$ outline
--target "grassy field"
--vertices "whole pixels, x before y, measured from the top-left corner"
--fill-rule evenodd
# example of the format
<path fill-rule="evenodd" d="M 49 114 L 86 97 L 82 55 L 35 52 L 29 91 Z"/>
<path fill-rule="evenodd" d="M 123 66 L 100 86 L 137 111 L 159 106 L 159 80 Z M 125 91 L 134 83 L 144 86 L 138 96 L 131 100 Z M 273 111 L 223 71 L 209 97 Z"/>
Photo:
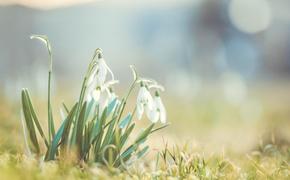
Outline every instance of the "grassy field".
<path fill-rule="evenodd" d="M 3 101 L 0 105 L 0 179 L 120 179 L 289 179 L 290 175 L 290 122 L 290 107 L 289 86 L 280 86 L 267 87 L 263 86 L 252 89 L 246 101 L 242 104 L 232 104 L 215 94 L 218 92 L 204 91 L 202 96 L 195 97 L 191 99 L 181 100 L 177 97 L 164 97 L 170 124 L 168 128 L 154 134 L 149 138 L 150 150 L 147 155 L 124 171 L 95 164 L 88 164 L 76 165 L 70 161 L 52 161 L 44 163 L 36 158 L 27 157 L 25 154 L 22 130 L 21 129 L 19 104 L 16 102 L 12 103 L 8 98 L 2 96 Z M 42 107 L 46 102 L 42 100 L 35 101 L 37 107 Z M 37 112 L 45 118 L 46 109 L 42 108 Z M 144 128 L 147 121 L 138 121 L 137 125 Z M 54 103 L 59 104 L 63 99 L 54 98 Z M 46 119 L 42 119 L 42 124 L 46 124 Z M 56 97 L 63 97 L 59 93 Z M 53 112 L 59 112 L 55 108 Z"/>

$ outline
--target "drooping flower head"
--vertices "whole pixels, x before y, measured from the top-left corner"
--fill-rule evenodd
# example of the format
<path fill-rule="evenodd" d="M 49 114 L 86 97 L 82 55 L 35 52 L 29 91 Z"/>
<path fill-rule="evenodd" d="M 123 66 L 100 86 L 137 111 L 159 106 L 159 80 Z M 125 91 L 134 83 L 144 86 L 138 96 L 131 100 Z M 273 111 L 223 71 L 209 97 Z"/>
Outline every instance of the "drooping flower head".
<path fill-rule="evenodd" d="M 164 90 L 164 88 L 155 81 L 154 80 L 144 79 L 144 78 L 139 81 L 140 83 L 140 87 L 139 92 L 137 98 L 137 105 L 136 103 L 137 109 L 137 115 L 138 119 L 141 119 L 144 112 L 145 110 L 147 118 L 152 122 L 155 123 L 159 120 L 163 123 L 167 122 L 166 121 L 166 111 L 162 101 L 159 95 L 158 91 L 156 91 L 154 99 L 152 97 L 149 90 L 153 88 L 154 89 Z"/>
<path fill-rule="evenodd" d="M 147 114 L 149 116 L 150 111 L 152 110 L 152 106 L 153 100 L 151 95 L 148 89 L 144 84 L 142 81 L 140 84 L 140 89 L 137 98 L 137 116 L 139 120 L 141 119 L 145 109 Z"/>
<path fill-rule="evenodd" d="M 153 107 L 151 113 L 151 117 L 152 121 L 157 122 L 159 119 L 162 124 L 166 123 L 166 110 L 163 103 L 161 99 L 158 90 L 157 92 L 156 90 L 155 95 L 153 102 Z"/>
<path fill-rule="evenodd" d="M 114 75 L 113 73 L 106 63 L 103 57 L 102 51 L 101 49 L 97 49 L 96 52 L 96 58 L 94 65 L 88 78 L 87 85 L 87 93 L 86 98 L 87 96 L 87 101 L 91 101 L 93 97 L 95 101 L 99 101 L 101 93 L 105 91 L 107 91 L 108 88 L 114 84 L 118 83 L 118 81 L 114 79 Z M 106 78 L 108 73 L 109 72 L 111 76 L 111 80 L 110 80 L 106 82 Z"/>

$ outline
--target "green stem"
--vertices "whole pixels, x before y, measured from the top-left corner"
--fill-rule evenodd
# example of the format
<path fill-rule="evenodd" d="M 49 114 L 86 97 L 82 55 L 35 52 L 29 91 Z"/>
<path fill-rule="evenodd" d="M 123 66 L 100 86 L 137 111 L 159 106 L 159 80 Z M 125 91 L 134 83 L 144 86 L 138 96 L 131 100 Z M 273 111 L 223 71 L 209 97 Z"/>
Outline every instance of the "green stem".
<path fill-rule="evenodd" d="M 122 99 L 121 110 L 119 116 L 117 120 L 117 122 L 119 122 L 121 118 L 126 105 L 128 99 L 131 93 L 134 88 L 137 81 L 137 79 L 135 79 L 131 85 L 129 89 L 127 94 L 123 100 Z"/>
<path fill-rule="evenodd" d="M 87 80 L 89 76 L 90 75 L 94 65 L 94 61 L 97 56 L 98 52 L 97 50 L 96 50 L 89 66 L 83 81 L 81 90 L 78 102 L 79 102 L 78 105 L 76 115 L 75 117 L 73 130 L 72 134 L 72 138 L 70 143 L 71 145 L 75 144 L 76 140 L 76 131 L 79 117 L 81 108 L 83 103 L 84 98 L 86 89 L 87 87 Z"/>
<path fill-rule="evenodd" d="M 49 55 L 49 64 L 48 81 L 48 126 L 49 138 L 49 142 L 52 142 L 52 138 L 53 139 L 55 134 L 55 130 L 54 126 L 52 110 L 51 105 L 51 87 L 52 71 L 52 54 L 50 45 L 48 39 L 47 42 L 47 47 Z"/>

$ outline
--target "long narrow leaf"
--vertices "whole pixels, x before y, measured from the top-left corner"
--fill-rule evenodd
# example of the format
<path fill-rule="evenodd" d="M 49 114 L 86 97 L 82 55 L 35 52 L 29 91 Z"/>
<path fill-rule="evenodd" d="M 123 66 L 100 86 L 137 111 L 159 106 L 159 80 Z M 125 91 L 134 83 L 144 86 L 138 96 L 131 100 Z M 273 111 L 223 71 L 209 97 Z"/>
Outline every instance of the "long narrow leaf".
<path fill-rule="evenodd" d="M 29 93 L 27 89 L 23 90 L 25 91 L 26 98 L 27 98 L 30 111 L 35 124 L 40 134 L 44 141 L 47 148 L 48 148 L 49 144 L 45 136 L 41 126 L 39 122 L 38 118 L 35 112 L 34 108 L 32 104 L 31 97 L 30 99 Z"/>
<path fill-rule="evenodd" d="M 40 150 L 38 142 L 34 125 L 31 114 L 29 107 L 27 98 L 25 94 L 25 90 L 22 90 L 22 107 L 23 109 L 24 117 L 29 134 L 30 140 L 33 146 L 33 149 L 37 152 L 35 153 L 39 154 Z"/>
<path fill-rule="evenodd" d="M 153 122 L 152 124 L 139 134 L 135 141 L 135 143 L 140 143 L 145 139 L 146 139 L 148 135 L 149 135 L 155 124 Z"/>
<path fill-rule="evenodd" d="M 119 124 L 119 127 L 122 129 L 126 127 L 130 122 L 132 120 L 132 116 L 130 112 L 126 117 L 122 120 L 121 121 Z"/>

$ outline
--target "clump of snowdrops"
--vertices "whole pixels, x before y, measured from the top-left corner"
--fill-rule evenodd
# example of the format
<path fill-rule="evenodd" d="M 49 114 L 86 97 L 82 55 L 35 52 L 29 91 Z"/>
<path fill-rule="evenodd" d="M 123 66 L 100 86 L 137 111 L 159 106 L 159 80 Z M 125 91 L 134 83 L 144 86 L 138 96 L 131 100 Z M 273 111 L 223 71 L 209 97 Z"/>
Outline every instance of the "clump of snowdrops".
<path fill-rule="evenodd" d="M 26 147 L 28 154 L 39 158 L 45 161 L 56 160 L 60 160 L 72 153 L 75 155 L 77 162 L 97 163 L 113 167 L 125 168 L 136 160 L 145 155 L 150 147 L 143 145 L 150 134 L 167 126 L 166 121 L 166 111 L 159 95 L 163 88 L 156 81 L 140 77 L 135 70 L 134 66 L 130 66 L 133 73 L 134 79 L 127 93 L 123 98 L 119 98 L 113 90 L 113 85 L 119 82 L 115 78 L 113 73 L 106 63 L 101 49 L 96 49 L 89 65 L 83 81 L 80 94 L 78 100 L 71 108 L 63 103 L 61 109 L 61 123 L 60 127 L 56 128 L 51 105 L 51 87 L 52 65 L 52 55 L 51 46 L 47 37 L 40 35 L 34 35 L 30 38 L 40 40 L 45 44 L 48 50 L 50 65 L 48 75 L 48 102 L 47 106 L 48 118 L 48 129 L 46 134 L 41 125 L 38 117 L 27 89 L 23 89 L 21 94 L 23 115 L 22 118 L 22 123 Z M 144 112 L 150 121 L 150 125 L 144 129 L 140 130 L 139 134 L 133 136 L 132 132 L 137 122 L 133 118 L 141 119 Z M 139 87 L 135 108 L 130 112 L 124 112 L 128 98 L 136 87 Z M 159 120 L 162 124 L 155 128 Z M 42 142 L 45 148 L 40 148 Z M 150 94 L 154 91 L 154 97 Z"/>

